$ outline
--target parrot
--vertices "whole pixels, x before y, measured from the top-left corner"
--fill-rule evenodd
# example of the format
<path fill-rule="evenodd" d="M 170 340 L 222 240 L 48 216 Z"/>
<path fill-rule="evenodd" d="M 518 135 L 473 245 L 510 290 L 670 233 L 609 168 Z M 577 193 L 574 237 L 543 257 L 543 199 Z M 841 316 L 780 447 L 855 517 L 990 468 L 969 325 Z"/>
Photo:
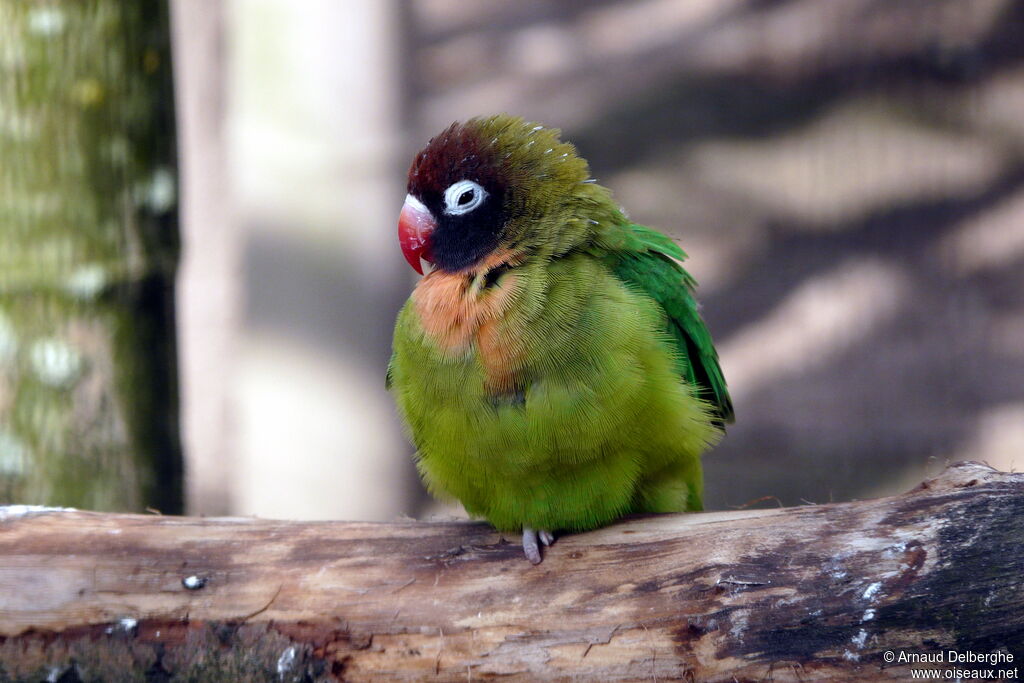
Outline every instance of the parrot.
<path fill-rule="evenodd" d="M 412 268 L 422 275 L 397 317 L 385 383 L 415 449 L 415 463 L 429 493 L 444 500 L 458 499 L 470 516 L 487 520 L 498 532 L 521 535 L 524 555 L 535 566 L 557 534 L 580 532 L 607 525 L 627 514 L 701 511 L 703 488 L 701 454 L 720 439 L 735 414 L 713 341 L 695 300 L 696 282 L 680 264 L 687 256 L 672 239 L 653 229 L 632 223 L 607 189 L 591 178 L 588 164 L 558 130 L 501 114 L 458 121 L 431 139 L 412 161 L 398 227 L 401 251 Z"/>

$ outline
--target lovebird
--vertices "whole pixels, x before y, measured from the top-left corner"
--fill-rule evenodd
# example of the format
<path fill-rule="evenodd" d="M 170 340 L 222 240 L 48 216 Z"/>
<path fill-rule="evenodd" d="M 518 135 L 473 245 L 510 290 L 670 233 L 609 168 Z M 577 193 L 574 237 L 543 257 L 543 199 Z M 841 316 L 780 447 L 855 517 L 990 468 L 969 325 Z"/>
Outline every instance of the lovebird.
<path fill-rule="evenodd" d="M 666 235 L 630 221 L 606 189 L 591 178 L 587 162 L 554 130 L 506 114 L 457 122 L 432 139 L 414 158 L 408 176 L 407 195 L 399 216 L 399 241 L 406 260 L 422 277 L 398 315 L 386 380 L 416 451 L 416 464 L 428 490 L 437 497 L 458 499 L 470 515 L 488 520 L 500 532 L 521 533 L 524 553 L 532 564 L 541 562 L 541 546 L 552 545 L 555 533 L 583 531 L 605 525 L 627 514 L 701 510 L 703 483 L 700 454 L 719 439 L 734 412 L 714 345 L 694 298 L 695 281 L 680 265 L 687 255 Z"/>

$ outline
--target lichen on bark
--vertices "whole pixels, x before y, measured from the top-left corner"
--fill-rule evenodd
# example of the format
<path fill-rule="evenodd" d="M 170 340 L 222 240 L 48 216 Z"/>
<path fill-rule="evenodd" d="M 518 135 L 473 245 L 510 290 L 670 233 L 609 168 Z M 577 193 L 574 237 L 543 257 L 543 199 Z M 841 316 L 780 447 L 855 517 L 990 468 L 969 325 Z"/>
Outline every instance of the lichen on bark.
<path fill-rule="evenodd" d="M 98 625 L 63 634 L 41 633 L 22 639 L 0 639 L 0 680 L 16 683 L 35 683 L 49 680 L 88 683 L 145 683 L 152 681 L 203 683 L 242 681 L 249 683 L 325 683 L 338 680 L 343 664 L 328 661 L 323 643 L 291 638 L 289 631 L 330 633 L 330 629 L 315 624 L 305 629 L 284 627 L 280 629 L 271 624 L 250 625 L 236 622 L 203 622 L 199 623 L 146 621 Z"/>
<path fill-rule="evenodd" d="M 0 229 L 0 463 L 0 500 L 115 510 L 139 510 L 148 506 L 174 512 L 181 508 L 181 458 L 178 446 L 173 311 L 173 279 L 178 250 L 175 145 L 166 1 L 88 0 L 80 2 L 35 2 L 0 0 Z"/>

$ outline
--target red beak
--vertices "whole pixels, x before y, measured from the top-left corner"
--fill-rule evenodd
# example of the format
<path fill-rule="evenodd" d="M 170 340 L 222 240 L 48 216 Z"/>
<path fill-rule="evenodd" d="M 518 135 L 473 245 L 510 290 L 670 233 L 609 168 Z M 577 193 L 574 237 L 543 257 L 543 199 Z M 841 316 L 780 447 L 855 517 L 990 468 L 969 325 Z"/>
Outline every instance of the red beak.
<path fill-rule="evenodd" d="M 407 196 L 399 217 L 399 239 L 403 255 L 412 268 L 422 275 L 423 271 L 420 262 L 422 258 L 432 263 L 430 248 L 430 235 L 436 227 L 436 221 L 425 205 L 412 195 Z"/>

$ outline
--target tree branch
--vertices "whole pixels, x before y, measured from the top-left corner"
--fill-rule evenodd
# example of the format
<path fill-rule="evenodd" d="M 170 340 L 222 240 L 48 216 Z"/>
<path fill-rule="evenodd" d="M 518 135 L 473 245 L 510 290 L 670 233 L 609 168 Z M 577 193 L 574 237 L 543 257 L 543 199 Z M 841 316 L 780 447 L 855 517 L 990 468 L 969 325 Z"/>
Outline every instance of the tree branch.
<path fill-rule="evenodd" d="M 955 663 L 957 668 L 1013 669 L 1024 655 L 1024 475 L 1000 473 L 978 463 L 961 463 L 905 495 L 876 500 L 785 509 L 657 516 L 632 519 L 591 533 L 562 537 L 536 568 L 524 560 L 516 539 L 503 540 L 485 524 L 400 522 L 387 524 L 182 518 L 0 508 L 0 680 L 140 680 L 160 674 L 164 680 L 326 681 L 433 677 L 463 680 L 499 675 L 517 678 L 748 680 L 907 679 L 908 661 L 885 662 L 883 654 L 1012 653 L 1016 662 Z"/>

